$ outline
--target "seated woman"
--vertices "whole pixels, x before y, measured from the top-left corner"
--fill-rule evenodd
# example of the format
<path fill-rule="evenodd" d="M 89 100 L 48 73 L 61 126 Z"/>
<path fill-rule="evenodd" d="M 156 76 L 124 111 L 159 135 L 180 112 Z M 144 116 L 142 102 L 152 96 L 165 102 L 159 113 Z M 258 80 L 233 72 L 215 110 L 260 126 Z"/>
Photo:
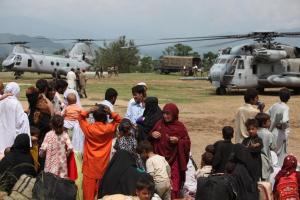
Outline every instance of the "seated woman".
<path fill-rule="evenodd" d="M 28 135 L 29 134 L 19 134 L 16 138 L 13 145 L 10 149 L 9 151 L 1 161 L 0 164 L 0 178 L 1 186 L 3 186 L 6 192 L 10 193 L 14 185 L 17 181 L 21 175 L 25 174 L 33 176 L 36 176 L 36 171 L 35 171 L 33 158 L 31 157 L 30 150 L 30 139 Z"/>
<path fill-rule="evenodd" d="M 138 121 L 138 134 L 137 139 L 139 142 L 147 139 L 150 132 L 153 128 L 157 121 L 160 121 L 158 120 L 162 119 L 162 111 L 159 106 L 158 103 L 158 99 L 155 97 L 147 97 L 145 101 L 145 110 L 142 117 L 142 120 Z"/>
<path fill-rule="evenodd" d="M 136 193 L 136 185 L 137 181 L 141 176 L 145 174 L 145 173 L 140 172 L 137 168 L 135 157 L 127 151 L 123 150 L 118 150 L 115 154 L 110 162 L 108 167 L 104 175 L 101 183 L 99 189 L 98 197 L 101 198 L 107 195 L 118 194 L 129 195 L 134 196 Z"/>

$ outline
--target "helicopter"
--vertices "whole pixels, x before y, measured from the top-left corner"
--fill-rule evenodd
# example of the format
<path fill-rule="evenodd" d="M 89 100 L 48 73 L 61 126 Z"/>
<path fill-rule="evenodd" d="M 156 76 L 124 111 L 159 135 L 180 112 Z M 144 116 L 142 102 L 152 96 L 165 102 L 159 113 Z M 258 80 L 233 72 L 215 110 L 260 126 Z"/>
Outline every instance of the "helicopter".
<path fill-rule="evenodd" d="M 91 42 L 95 40 L 91 39 L 58 39 L 61 40 L 76 40 L 76 43 L 75 43 L 67 56 L 49 55 L 31 50 L 29 47 L 25 46 L 29 42 L 20 41 L 16 42 L 0 43 L 2 45 L 9 44 L 14 46 L 13 50 L 7 58 L 3 60 L 2 65 L 5 71 L 13 71 L 16 79 L 20 78 L 24 72 L 32 72 L 52 74 L 56 68 L 59 75 L 65 75 L 73 68 L 78 68 L 81 70 L 88 70 L 92 64 L 90 64 L 95 58 L 95 54 L 91 47 Z"/>
<path fill-rule="evenodd" d="M 296 92 L 300 92 L 300 48 L 275 42 L 275 38 L 300 38 L 300 32 L 281 32 L 264 31 L 260 32 L 253 32 L 246 34 L 209 36 L 199 37 L 163 38 L 161 42 L 156 43 L 136 45 L 136 47 L 140 47 L 167 44 L 176 43 L 183 43 L 204 41 L 227 40 L 231 40 L 219 44 L 225 44 L 235 42 L 240 42 L 246 40 L 255 40 L 252 42 L 227 48 L 220 50 L 217 58 L 211 67 L 207 78 L 216 89 L 216 94 L 221 95 L 225 95 L 229 90 L 236 89 L 256 88 L 259 92 L 263 92 L 267 88 L 272 88 L 285 87 L 292 89 Z M 218 44 L 208 45 L 206 46 L 217 46 Z"/>

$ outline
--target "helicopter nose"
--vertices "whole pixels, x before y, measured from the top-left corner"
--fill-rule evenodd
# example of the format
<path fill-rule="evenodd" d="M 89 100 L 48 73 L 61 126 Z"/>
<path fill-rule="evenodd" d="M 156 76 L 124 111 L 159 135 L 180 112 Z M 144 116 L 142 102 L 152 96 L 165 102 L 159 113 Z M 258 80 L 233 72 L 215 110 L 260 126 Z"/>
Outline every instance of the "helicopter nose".
<path fill-rule="evenodd" d="M 9 60 L 4 60 L 2 63 L 3 68 L 6 70 L 11 70 L 14 66 L 14 62 L 13 62 Z"/>

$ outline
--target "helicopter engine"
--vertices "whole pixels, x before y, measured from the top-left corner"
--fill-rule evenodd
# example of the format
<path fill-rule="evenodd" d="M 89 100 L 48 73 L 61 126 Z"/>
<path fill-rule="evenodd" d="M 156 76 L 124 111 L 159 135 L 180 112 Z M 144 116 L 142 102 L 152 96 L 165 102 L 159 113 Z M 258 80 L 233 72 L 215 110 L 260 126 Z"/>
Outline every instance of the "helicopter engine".
<path fill-rule="evenodd" d="M 287 57 L 287 54 L 285 50 L 275 50 L 262 48 L 260 49 L 255 49 L 253 53 L 255 58 L 258 60 L 268 61 L 270 62 L 274 62 L 278 61 Z"/>

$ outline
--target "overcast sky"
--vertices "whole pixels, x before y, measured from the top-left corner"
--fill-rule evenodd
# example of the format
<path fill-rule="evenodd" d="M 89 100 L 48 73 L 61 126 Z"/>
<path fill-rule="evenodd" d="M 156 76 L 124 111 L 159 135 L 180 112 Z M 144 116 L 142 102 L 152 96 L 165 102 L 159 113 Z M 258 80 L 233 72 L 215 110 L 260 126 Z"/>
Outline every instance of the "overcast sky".
<path fill-rule="evenodd" d="M 245 33 L 253 31 L 266 30 L 300 30 L 300 0 L 0 0 L 0 32 L 5 33 L 26 34 L 31 36 L 40 35 L 59 38 L 85 37 L 90 38 L 115 38 L 121 35 L 126 35 L 130 38 L 139 39 L 152 39 L 164 37 L 185 36 L 198 36 L 215 35 L 225 33 Z"/>

